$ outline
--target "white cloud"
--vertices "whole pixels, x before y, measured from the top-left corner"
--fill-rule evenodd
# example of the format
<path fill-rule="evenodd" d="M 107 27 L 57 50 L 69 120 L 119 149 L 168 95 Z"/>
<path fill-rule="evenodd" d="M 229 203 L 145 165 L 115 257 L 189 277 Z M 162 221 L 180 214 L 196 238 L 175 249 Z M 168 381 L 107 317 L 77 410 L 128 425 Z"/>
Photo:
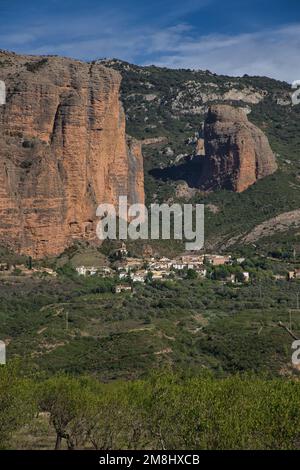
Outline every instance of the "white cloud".
<path fill-rule="evenodd" d="M 154 62 L 159 65 L 176 68 L 208 69 L 217 73 L 229 75 L 264 75 L 290 82 L 300 77 L 300 63 L 299 59 L 300 41 L 300 24 L 294 24 L 280 28 L 252 33 L 235 35 L 224 35 L 214 34 L 206 36 L 198 36 L 194 34 L 187 35 L 183 33 L 169 31 L 157 34 L 160 39 L 160 58 Z M 153 47 L 149 46 L 148 53 L 157 53 L 157 41 L 153 40 Z"/>
<path fill-rule="evenodd" d="M 55 54 L 90 60 L 101 57 L 115 57 L 135 63 L 152 64 L 174 68 L 208 69 L 219 74 L 234 75 L 264 75 L 290 82 L 300 78 L 300 63 L 299 59 L 300 41 L 300 23 L 291 24 L 277 28 L 249 33 L 230 35 L 218 34 L 202 35 L 188 24 L 180 23 L 170 27 L 165 27 L 159 22 L 155 25 L 139 26 L 132 19 L 131 13 L 120 15 L 113 9 L 100 16 L 88 16 L 78 19 L 71 18 L 68 23 L 58 19 L 55 29 L 51 23 L 29 25 L 20 32 L 8 31 L 0 35 L 1 47 L 32 54 Z M 196 4 L 195 0 L 190 0 L 183 8 L 192 9 Z M 201 0 L 203 5 L 210 0 Z"/>

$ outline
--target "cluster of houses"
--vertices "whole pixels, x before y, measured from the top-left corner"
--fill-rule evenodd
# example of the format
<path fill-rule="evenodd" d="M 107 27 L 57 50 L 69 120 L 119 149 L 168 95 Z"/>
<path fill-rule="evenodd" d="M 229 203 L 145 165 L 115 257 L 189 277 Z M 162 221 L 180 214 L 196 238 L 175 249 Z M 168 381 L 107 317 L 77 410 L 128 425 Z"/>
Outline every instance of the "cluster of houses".
<path fill-rule="evenodd" d="M 92 276 L 97 274 L 98 275 L 109 276 L 113 274 L 113 270 L 109 267 L 105 266 L 100 267 L 90 266 L 80 266 L 76 268 L 77 273 L 80 275 L 87 276 L 87 275 Z"/>
<path fill-rule="evenodd" d="M 87 275 L 118 276 L 120 283 L 116 288 L 116 292 L 131 291 L 133 283 L 144 283 L 148 280 L 154 281 L 157 280 L 165 280 L 175 278 L 179 279 L 185 277 L 189 270 L 193 270 L 198 277 L 206 278 L 207 274 L 207 266 L 215 266 L 230 265 L 233 261 L 230 255 L 198 254 L 185 254 L 174 259 L 170 259 L 166 257 L 158 258 L 151 257 L 141 258 L 136 258 L 128 257 L 125 249 L 123 249 L 123 257 L 116 267 L 113 269 L 106 266 L 101 268 L 82 266 L 76 268 L 79 275 Z M 237 283 L 237 277 L 232 273 L 225 282 Z M 248 272 L 243 272 L 243 281 L 248 282 L 250 277 Z M 246 259 L 240 258 L 234 261 L 240 264 Z"/>
<path fill-rule="evenodd" d="M 129 279 L 133 282 L 145 282 L 150 276 L 152 280 L 161 280 L 176 276 L 181 277 L 186 271 L 193 270 L 197 272 L 200 277 L 205 277 L 207 273 L 207 270 L 204 265 L 203 256 L 184 256 L 175 259 L 171 259 L 164 257 L 157 259 L 153 258 L 147 259 L 142 259 L 128 258 L 124 264 L 118 267 L 118 275 L 120 279 Z"/>
<path fill-rule="evenodd" d="M 191 254 L 187 253 L 172 259 L 165 257 L 158 258 L 148 254 L 142 258 L 129 257 L 125 244 L 118 250 L 118 261 L 109 266 L 79 266 L 75 269 L 80 276 L 87 276 L 118 277 L 120 282 L 116 287 L 116 292 L 132 291 L 134 283 L 144 283 L 157 280 L 161 281 L 169 279 L 181 279 L 187 277 L 189 271 L 193 271 L 196 276 L 200 278 L 211 277 L 215 271 L 207 268 L 236 264 L 242 265 L 246 258 L 232 258 L 231 255 L 209 254 Z M 38 273 L 53 276 L 57 275 L 56 271 L 47 267 L 39 267 L 27 266 L 23 264 L 15 264 L 0 263 L 0 275 L 19 273 L 30 276 Z M 248 283 L 250 280 L 250 273 L 240 269 L 236 275 L 228 270 L 228 274 L 220 280 L 226 283 Z M 276 274 L 272 276 L 276 280 L 287 280 L 291 281 L 300 279 L 300 270 L 296 268 L 284 274 Z"/>
<path fill-rule="evenodd" d="M 121 247 L 116 252 L 115 262 L 110 265 L 96 266 L 80 266 L 76 267 L 77 273 L 82 276 L 94 276 L 96 275 L 104 277 L 118 278 L 120 282 L 116 287 L 116 292 L 132 291 L 134 283 L 144 283 L 157 280 L 161 281 L 169 279 L 181 279 L 185 278 L 189 275 L 189 271 L 193 271 L 192 275 L 201 278 L 210 277 L 213 279 L 218 279 L 225 283 L 248 283 L 250 280 L 250 273 L 242 270 L 228 269 L 221 272 L 221 277 L 214 276 L 217 270 L 209 269 L 210 268 L 234 265 L 243 265 L 245 258 L 234 258 L 230 255 L 185 253 L 172 259 L 165 257 L 158 258 L 153 256 L 151 252 L 145 252 L 143 257 L 140 258 L 130 257 L 124 242 Z M 56 271 L 50 268 L 41 266 L 37 267 L 28 262 L 27 266 L 23 264 L 16 264 L 0 263 L 0 274 L 12 274 L 16 273 L 30 276 L 38 273 L 53 276 L 57 275 Z M 300 279 L 300 270 L 296 268 L 284 274 L 273 274 L 275 280 L 287 280 L 291 281 Z"/>

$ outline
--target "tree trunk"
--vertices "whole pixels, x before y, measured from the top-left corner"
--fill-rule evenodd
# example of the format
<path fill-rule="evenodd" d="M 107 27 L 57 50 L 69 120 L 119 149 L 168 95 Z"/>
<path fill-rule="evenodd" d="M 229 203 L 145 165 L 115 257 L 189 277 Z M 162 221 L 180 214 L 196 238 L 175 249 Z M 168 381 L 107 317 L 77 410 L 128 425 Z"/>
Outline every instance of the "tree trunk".
<path fill-rule="evenodd" d="M 61 448 L 62 438 L 60 434 L 58 432 L 57 434 L 55 448 L 55 450 L 60 450 Z"/>
<path fill-rule="evenodd" d="M 71 442 L 68 438 L 67 443 L 68 450 L 73 450 L 75 449 L 75 445 L 72 441 Z"/>

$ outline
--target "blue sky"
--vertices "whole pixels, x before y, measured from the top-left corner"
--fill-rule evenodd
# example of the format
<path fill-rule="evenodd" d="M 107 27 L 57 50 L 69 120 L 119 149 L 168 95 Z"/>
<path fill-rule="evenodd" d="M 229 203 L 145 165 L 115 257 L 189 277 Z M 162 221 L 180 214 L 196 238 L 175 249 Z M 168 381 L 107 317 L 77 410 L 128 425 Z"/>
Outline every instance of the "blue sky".
<path fill-rule="evenodd" d="M 214 72 L 235 75 L 249 74 L 266 75 L 291 82 L 300 78 L 300 0 L 294 0 L 160 0 L 112 0 L 108 1 L 98 0 L 0 0 L 0 48 L 22 53 L 39 54 L 55 54 L 90 60 L 103 57 L 117 57 L 127 61 L 143 65 L 152 63 L 173 68 L 183 68 L 208 69 Z"/>

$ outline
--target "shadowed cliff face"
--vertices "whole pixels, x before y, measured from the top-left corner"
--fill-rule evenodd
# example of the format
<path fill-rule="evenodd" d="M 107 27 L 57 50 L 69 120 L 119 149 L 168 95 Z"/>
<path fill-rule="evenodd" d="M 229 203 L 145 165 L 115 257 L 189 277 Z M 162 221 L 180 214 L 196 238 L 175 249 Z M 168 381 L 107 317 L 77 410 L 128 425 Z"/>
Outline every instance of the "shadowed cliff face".
<path fill-rule="evenodd" d="M 261 130 L 247 120 L 246 112 L 242 109 L 226 105 L 214 105 L 209 109 L 204 128 L 205 154 L 200 185 L 207 189 L 222 188 L 229 189 L 237 192 L 241 192 L 260 179 L 275 172 L 277 168 L 275 157 L 271 149 L 267 138 Z"/>
<path fill-rule="evenodd" d="M 117 204 L 119 195 L 128 195 L 128 203 L 144 203 L 143 172 L 142 155 L 136 142 L 134 153 L 127 145 L 125 131 L 125 116 L 119 100 L 120 77 L 118 73 L 99 64 L 88 64 L 68 59 L 53 57 L 41 58 L 20 56 L 0 52 L 0 79 L 5 82 L 7 91 L 7 104 L 0 107 L 0 240 L 15 250 L 38 258 L 58 254 L 76 239 L 96 240 L 95 229 L 97 221 L 95 215 L 97 205 L 104 202 Z"/>
<path fill-rule="evenodd" d="M 204 140 L 198 139 L 196 150 L 196 156 L 186 157 L 181 164 L 161 169 L 154 169 L 149 173 L 157 178 L 164 180 L 185 180 L 190 187 L 206 190 L 225 189 L 240 192 L 245 190 L 259 179 L 263 178 L 275 172 L 277 168 L 277 164 L 267 138 L 261 130 L 248 121 L 246 113 L 243 109 L 225 105 L 214 105 L 209 108 L 204 125 Z"/>

